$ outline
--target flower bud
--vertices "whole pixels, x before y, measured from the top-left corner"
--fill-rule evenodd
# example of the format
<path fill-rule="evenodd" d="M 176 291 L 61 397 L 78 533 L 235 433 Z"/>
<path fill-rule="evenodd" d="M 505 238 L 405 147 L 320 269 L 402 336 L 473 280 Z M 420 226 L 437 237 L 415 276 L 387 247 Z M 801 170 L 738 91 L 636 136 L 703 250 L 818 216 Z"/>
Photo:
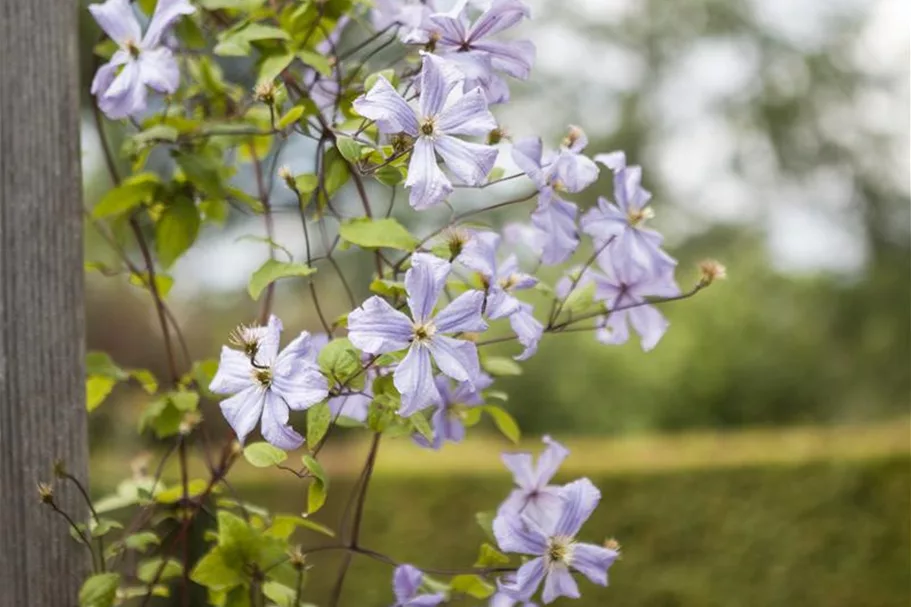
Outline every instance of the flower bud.
<path fill-rule="evenodd" d="M 714 281 L 726 279 L 726 270 L 725 266 L 715 260 L 710 259 L 704 261 L 699 264 L 701 274 L 700 283 L 703 286 L 711 285 Z"/>
<path fill-rule="evenodd" d="M 499 143 L 504 140 L 509 140 L 511 139 L 510 135 L 505 128 L 499 126 L 488 133 L 487 142 L 490 145 L 495 145 Z"/>
<path fill-rule="evenodd" d="M 274 105 L 278 89 L 273 81 L 266 81 L 258 84 L 254 87 L 253 91 L 255 99 L 269 105 Z"/>
<path fill-rule="evenodd" d="M 278 170 L 278 175 L 285 183 L 289 189 L 296 191 L 296 185 L 294 176 L 289 167 L 283 164 Z"/>
<path fill-rule="evenodd" d="M 570 125 L 567 135 L 563 140 L 562 145 L 567 148 L 571 148 L 581 139 L 585 139 L 585 132 L 579 127 L 574 125 Z"/>
<path fill-rule="evenodd" d="M 65 478 L 68 474 L 66 467 L 65 462 L 62 458 L 57 458 L 59 459 L 55 459 L 53 467 L 55 477 L 60 478 Z"/>
<path fill-rule="evenodd" d="M 54 493 L 53 488 L 50 484 L 39 482 L 37 486 L 38 493 L 41 503 L 48 504 L 54 504 Z"/>

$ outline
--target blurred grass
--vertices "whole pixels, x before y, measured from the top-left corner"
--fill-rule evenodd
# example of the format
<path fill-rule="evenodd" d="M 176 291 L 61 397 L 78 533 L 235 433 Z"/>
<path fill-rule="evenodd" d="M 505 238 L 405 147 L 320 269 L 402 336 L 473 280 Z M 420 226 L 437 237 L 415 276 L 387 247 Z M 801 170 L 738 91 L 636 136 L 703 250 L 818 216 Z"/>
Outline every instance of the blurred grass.
<path fill-rule="evenodd" d="M 555 603 L 580 606 L 725 607 L 781 605 L 835 607 L 906 607 L 911 599 L 911 460 L 907 417 L 892 422 L 865 426 L 800 428 L 600 440 L 581 438 L 565 440 L 573 451 L 562 470 L 559 483 L 587 474 L 603 492 L 601 505 L 584 529 L 581 539 L 598 543 L 613 536 L 623 544 L 623 558 L 612 571 L 611 585 L 607 590 L 582 582 L 583 600 Z M 386 552 L 397 560 L 441 568 L 470 567 L 485 536 L 473 519 L 476 512 L 495 509 L 512 484 L 496 455 L 507 446 L 489 437 L 432 453 L 415 448 L 406 440 L 385 441 L 366 505 L 362 545 Z M 274 510 L 300 512 L 305 499 L 304 485 L 285 472 L 255 469 L 241 462 L 232 473 L 235 490 L 251 502 Z M 323 453 L 333 476 L 329 502 L 316 518 L 335 527 L 364 454 L 363 443 L 344 440 Z M 387 607 L 391 600 L 389 567 L 356 557 L 342 604 L 347 607 Z M 335 575 L 339 554 L 315 554 L 306 598 L 323 605 Z M 124 475 L 128 462 L 98 455 L 93 461 L 94 478 L 108 481 Z M 311 535 L 299 538 L 305 543 L 320 541 Z M 198 457 L 192 468 L 203 473 Z M 539 443 L 523 445 L 538 451 Z"/>

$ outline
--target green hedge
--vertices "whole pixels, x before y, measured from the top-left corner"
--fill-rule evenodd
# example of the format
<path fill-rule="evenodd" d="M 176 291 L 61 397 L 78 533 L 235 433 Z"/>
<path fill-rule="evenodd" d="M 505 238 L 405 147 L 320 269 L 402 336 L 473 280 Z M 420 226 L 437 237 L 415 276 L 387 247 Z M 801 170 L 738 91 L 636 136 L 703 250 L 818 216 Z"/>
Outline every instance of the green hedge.
<path fill-rule="evenodd" d="M 694 471 L 682 473 L 610 476 L 593 479 L 603 492 L 602 504 L 584 530 L 584 539 L 598 542 L 613 536 L 623 544 L 623 558 L 612 570 L 611 585 L 607 590 L 582 582 L 583 600 L 559 601 L 555 605 L 681 607 L 813 606 L 828 607 L 906 607 L 909 603 L 911 480 L 908 457 L 877 461 Z M 400 479 L 384 474 L 370 487 L 362 545 L 381 549 L 397 559 L 438 567 L 471 566 L 483 534 L 474 522 L 474 512 L 493 509 L 510 488 L 507 476 L 465 476 Z M 347 607 L 386 607 L 392 602 L 389 567 L 357 557 L 341 604 Z M 302 494 L 290 485 L 248 485 L 237 488 L 244 494 L 268 506 L 299 511 Z M 311 601 L 321 606 L 334 579 L 337 556 L 315 555 L 307 592 Z M 341 509 L 348 486 L 333 485 L 331 501 L 319 518 L 331 522 Z"/>

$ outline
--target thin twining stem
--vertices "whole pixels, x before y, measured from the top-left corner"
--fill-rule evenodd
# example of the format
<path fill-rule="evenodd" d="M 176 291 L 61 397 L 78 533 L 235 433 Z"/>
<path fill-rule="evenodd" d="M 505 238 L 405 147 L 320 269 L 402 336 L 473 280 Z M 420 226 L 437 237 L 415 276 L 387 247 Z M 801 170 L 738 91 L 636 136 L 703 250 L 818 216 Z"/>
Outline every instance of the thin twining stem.
<path fill-rule="evenodd" d="M 343 551 L 347 553 L 361 555 L 394 567 L 400 566 L 399 562 L 385 554 L 361 546 L 353 547 L 342 544 L 336 545 L 327 545 L 310 548 L 301 553 L 305 555 L 330 551 Z M 490 576 L 505 573 L 514 572 L 517 568 L 513 566 L 500 566 L 496 567 L 478 567 L 459 569 L 419 567 L 424 573 L 443 576 L 468 575 Z"/>

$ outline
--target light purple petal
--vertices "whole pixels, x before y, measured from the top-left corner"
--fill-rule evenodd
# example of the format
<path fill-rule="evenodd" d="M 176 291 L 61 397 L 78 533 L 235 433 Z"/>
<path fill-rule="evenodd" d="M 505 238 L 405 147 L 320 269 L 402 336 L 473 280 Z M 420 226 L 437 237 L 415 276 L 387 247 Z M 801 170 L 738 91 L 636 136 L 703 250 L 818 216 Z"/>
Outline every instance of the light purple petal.
<path fill-rule="evenodd" d="M 569 454 L 569 450 L 560 443 L 545 435 L 542 439 L 546 447 L 539 457 L 536 470 L 536 486 L 540 488 L 546 486 L 556 474 L 560 466 Z"/>
<path fill-rule="evenodd" d="M 464 79 L 456 67 L 439 57 L 428 53 L 423 53 L 422 66 L 420 77 L 420 95 L 419 102 L 420 114 L 422 118 L 434 117 L 440 114 L 449 95 L 453 88 Z"/>
<path fill-rule="evenodd" d="M 316 363 L 317 357 L 316 349 L 314 346 L 314 336 L 311 336 L 309 332 L 303 331 L 294 339 L 277 355 L 273 366 L 277 369 L 281 369 L 286 364 L 301 359 L 306 359 Z M 326 339 L 324 335 L 323 339 Z M 328 342 L 324 341 L 324 344 Z"/>
<path fill-rule="evenodd" d="M 237 436 L 239 442 L 243 444 L 247 436 L 256 426 L 262 414 L 265 397 L 264 391 L 258 384 L 247 388 L 232 397 L 221 402 L 219 406 L 224 417 Z"/>
<path fill-rule="evenodd" d="M 243 353 L 224 346 L 221 353 L 218 369 L 209 386 L 210 391 L 217 394 L 235 394 L 255 384 L 252 377 L 253 369 L 249 359 Z"/>
<path fill-rule="evenodd" d="M 302 445 L 304 441 L 303 437 L 291 428 L 288 423 L 289 417 L 289 408 L 279 395 L 271 390 L 267 390 L 265 396 L 265 403 L 262 414 L 261 432 L 266 441 L 280 449 L 289 450 L 296 449 Z"/>
<path fill-rule="evenodd" d="M 521 513 L 543 529 L 552 529 L 562 512 L 563 502 L 560 496 L 561 488 L 556 486 L 547 486 L 526 494 Z"/>
<path fill-rule="evenodd" d="M 128 42 L 139 44 L 141 37 L 141 27 L 130 4 L 129 0 L 108 0 L 102 4 L 90 4 L 88 8 L 93 17 L 105 33 L 120 46 L 124 46 Z"/>
<path fill-rule="evenodd" d="M 413 334 L 413 328 L 412 321 L 404 314 L 396 310 L 384 300 L 376 295 L 367 300 L 358 308 L 352 311 L 348 317 L 348 336 L 354 346 L 371 354 L 378 354 L 403 350 L 410 345 Z"/>
<path fill-rule="evenodd" d="M 417 210 L 422 210 L 441 203 L 452 193 L 453 187 L 437 164 L 433 140 L 426 137 L 419 137 L 414 144 L 408 168 L 408 176 L 404 186 L 411 188 L 409 199 L 410 205 Z"/>
<path fill-rule="evenodd" d="M 485 96 L 481 88 L 475 88 L 462 96 L 451 105 L 442 110 L 439 115 L 435 126 L 439 133 L 449 135 L 484 136 L 497 127 L 496 120 L 488 109 Z"/>
<path fill-rule="evenodd" d="M 524 489 L 533 489 L 535 486 L 535 479 L 536 477 L 532 453 L 502 453 L 501 459 L 506 467 L 512 472 L 516 485 Z"/>
<path fill-rule="evenodd" d="M 579 598 L 580 596 L 577 584 L 566 566 L 562 563 L 558 563 L 551 568 L 547 573 L 541 598 L 545 604 L 549 604 L 558 598 L 564 596 L 570 598 Z"/>
<path fill-rule="evenodd" d="M 272 385 L 273 390 L 283 398 L 291 409 L 298 410 L 305 410 L 327 398 L 328 394 L 328 382 L 317 364 L 303 358 L 283 361 L 281 365 L 273 370 L 274 374 Z"/>
<path fill-rule="evenodd" d="M 438 593 L 436 594 L 432 594 L 417 596 L 406 603 L 405 607 L 436 607 L 442 603 L 446 597 L 442 594 Z"/>
<path fill-rule="evenodd" d="M 651 193 L 641 187 L 641 167 L 637 166 L 629 166 L 617 170 L 614 175 L 614 195 L 618 206 L 625 213 L 632 211 L 639 211 L 648 203 L 651 198 Z"/>
<path fill-rule="evenodd" d="M 405 132 L 415 138 L 418 134 L 418 123 L 414 111 L 405 100 L 383 76 L 379 76 L 373 87 L 365 94 L 357 98 L 353 103 L 353 108 L 362 116 L 376 121 L 381 132 L 387 134 Z"/>
<path fill-rule="evenodd" d="M 535 354 L 537 350 L 538 344 L 544 333 L 544 325 L 534 317 L 532 305 L 524 302 L 520 302 L 519 309 L 509 316 L 510 325 L 517 337 L 520 343 L 525 348 L 523 352 L 514 358 L 519 361 L 526 360 Z"/>
<path fill-rule="evenodd" d="M 429 18 L 430 23 L 435 27 L 437 33 L 440 37 L 439 43 L 446 45 L 457 46 L 467 39 L 468 28 L 466 26 L 466 18 L 467 2 L 460 0 L 451 9 L 444 13 L 432 14 Z"/>
<path fill-rule="evenodd" d="M 271 366 L 277 358 L 279 350 L 281 333 L 283 330 L 283 324 L 275 315 L 271 315 L 265 326 L 251 327 L 246 330 L 246 334 L 250 335 L 254 339 L 258 345 L 256 360 L 257 364 L 261 366 Z"/>
<path fill-rule="evenodd" d="M 487 329 L 487 325 L 481 316 L 481 312 L 484 302 L 485 296 L 483 292 L 475 290 L 471 290 L 460 295 L 439 312 L 433 320 L 438 332 L 444 334 L 464 332 L 480 332 Z"/>
<path fill-rule="evenodd" d="M 593 157 L 594 161 L 602 164 L 613 172 L 626 167 L 626 154 L 622 151 L 615 151 L 613 152 L 598 154 Z"/>
<path fill-rule="evenodd" d="M 159 92 L 172 95 L 178 88 L 180 79 L 179 65 L 172 51 L 165 47 L 160 47 L 153 50 L 145 51 L 140 54 L 138 61 L 143 82 L 150 87 Z"/>
<path fill-rule="evenodd" d="M 451 172 L 462 182 L 469 185 L 478 185 L 484 182 L 496 162 L 498 151 L 495 147 L 483 144 L 468 142 L 446 135 L 442 135 L 435 140 L 434 145 L 436 152 L 440 155 Z"/>
<path fill-rule="evenodd" d="M 142 43 L 144 49 L 150 49 L 159 45 L 164 34 L 181 16 L 191 14 L 195 12 L 195 8 L 186 0 L 158 0 L 155 10 Z"/>
<path fill-rule="evenodd" d="M 416 322 L 422 323 L 431 318 L 434 308 L 445 285 L 448 276 L 451 270 L 451 264 L 443 259 L 427 253 L 415 253 L 412 257 L 412 265 L 405 275 L 405 286 L 408 295 L 407 299 L 408 305 Z"/>
<path fill-rule="evenodd" d="M 109 62 L 99 67 L 93 79 L 90 90 L 93 95 L 103 94 L 111 85 L 117 74 L 120 67 L 131 60 L 129 54 L 124 51 L 117 51 Z"/>
<path fill-rule="evenodd" d="M 541 138 L 526 138 L 514 142 L 512 152 L 513 159 L 516 164 L 533 182 L 540 189 L 545 186 L 545 177 L 542 169 L 543 147 Z"/>
<path fill-rule="evenodd" d="M 497 516 L 493 522 L 493 532 L 501 551 L 532 555 L 543 555 L 547 548 L 547 538 L 541 530 L 526 524 L 515 513 L 504 513 Z"/>
<path fill-rule="evenodd" d="M 538 589 L 544 576 L 546 571 L 544 557 L 538 557 L 523 564 L 516 573 L 516 580 L 506 588 L 510 593 L 522 600 L 530 599 Z"/>
<path fill-rule="evenodd" d="M 428 346 L 440 371 L 457 381 L 471 381 L 480 374 L 480 369 L 476 345 L 468 341 L 456 339 L 441 335 L 437 335 L 431 341 Z"/>
<path fill-rule="evenodd" d="M 123 68 L 106 89 L 96 98 L 99 107 L 105 115 L 114 120 L 126 118 L 142 112 L 146 107 L 146 87 L 142 80 L 141 73 L 138 62 L 132 61 L 125 64 Z"/>
<path fill-rule="evenodd" d="M 440 397 L 434 382 L 430 352 L 426 346 L 416 344 L 411 347 L 406 356 L 399 364 L 394 373 L 394 384 L 401 394 L 402 404 L 399 414 L 404 417 L 408 417 L 416 412 L 440 402 Z"/>
<path fill-rule="evenodd" d="M 654 306 L 648 305 L 637 306 L 626 311 L 630 322 L 633 328 L 640 336 L 640 343 L 643 351 L 649 351 L 653 349 L 661 339 L 665 333 L 669 325 L 667 320 Z"/>
<path fill-rule="evenodd" d="M 513 296 L 509 294 L 498 285 L 494 284 L 488 289 L 485 313 L 490 319 L 498 319 L 510 316 L 520 311 L 521 306 L 521 302 Z"/>
<path fill-rule="evenodd" d="M 474 23 L 468 33 L 468 40 L 475 41 L 496 34 L 513 26 L 523 19 L 530 16 L 530 10 L 523 0 L 493 0 L 490 6 Z"/>
<path fill-rule="evenodd" d="M 364 394 L 352 394 L 345 396 L 341 396 L 329 399 L 328 404 L 333 417 L 338 416 L 343 416 L 361 422 L 366 421 L 370 405 L 372 401 L 372 397 Z"/>
<path fill-rule="evenodd" d="M 618 557 L 618 552 L 607 548 L 585 543 L 574 544 L 570 566 L 586 576 L 591 582 L 604 586 L 608 586 L 608 577 L 607 572 L 609 568 Z"/>
<path fill-rule="evenodd" d="M 558 180 L 562 190 L 572 193 L 579 193 L 597 180 L 599 172 L 597 165 L 590 159 L 583 155 L 574 153 L 564 149 L 559 155 L 553 167 L 554 179 Z"/>
<path fill-rule="evenodd" d="M 423 579 L 423 575 L 420 570 L 411 565 L 406 564 L 398 567 L 394 570 L 393 580 L 394 592 L 397 600 L 400 604 L 404 604 L 416 595 Z"/>
<path fill-rule="evenodd" d="M 536 49 L 534 44 L 529 40 L 507 41 L 492 41 L 488 40 L 472 44 L 474 49 L 488 54 L 494 68 L 518 79 L 527 79 L 535 61 Z"/>
<path fill-rule="evenodd" d="M 629 229 L 629 219 L 626 214 L 603 197 L 598 197 L 598 207 L 589 210 L 582 216 L 580 224 L 583 231 L 594 238 L 605 241 L 614 236 L 618 236 Z"/>
<path fill-rule="evenodd" d="M 596 334 L 596 338 L 602 343 L 610 345 L 619 345 L 627 342 L 629 338 L 629 330 L 627 320 L 627 310 L 611 312 L 608 316 L 606 321 Z"/>
<path fill-rule="evenodd" d="M 561 264 L 570 257 L 579 244 L 576 222 L 577 205 L 562 200 L 546 190 L 542 193 L 538 206 L 531 216 L 532 224 L 540 230 L 544 236 L 543 240 L 542 263 L 549 265 Z"/>
<path fill-rule="evenodd" d="M 600 500 L 601 496 L 600 492 L 586 477 L 565 485 L 561 492 L 561 498 L 564 502 L 563 510 L 554 528 L 554 536 L 575 537 L 584 522 L 588 519 Z"/>
<path fill-rule="evenodd" d="M 470 239 L 465 244 L 457 260 L 468 268 L 480 274 L 490 280 L 497 275 L 496 253 L 500 243 L 500 236 L 494 232 L 480 231 L 473 232 Z"/>

